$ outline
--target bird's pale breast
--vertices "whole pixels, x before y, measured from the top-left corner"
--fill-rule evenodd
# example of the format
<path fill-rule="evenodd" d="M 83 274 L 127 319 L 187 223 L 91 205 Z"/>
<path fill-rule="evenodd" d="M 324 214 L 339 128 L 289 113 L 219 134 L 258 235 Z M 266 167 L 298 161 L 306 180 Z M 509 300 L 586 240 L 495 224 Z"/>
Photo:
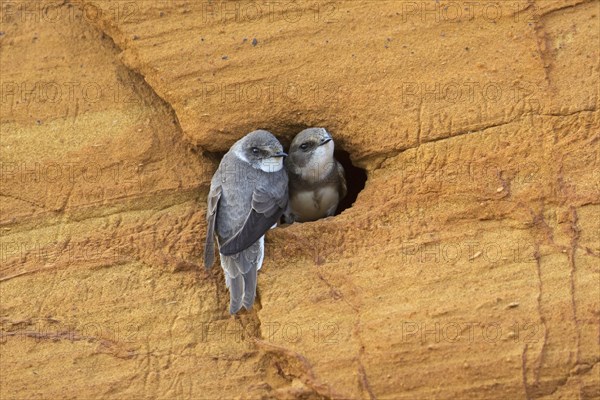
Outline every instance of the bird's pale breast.
<path fill-rule="evenodd" d="M 290 200 L 293 213 L 297 216 L 297 221 L 301 222 L 308 221 L 312 221 L 326 216 L 332 207 L 336 207 L 339 201 L 339 194 L 337 188 L 334 186 L 324 186 L 314 190 L 304 191 L 299 191 L 293 194 Z"/>

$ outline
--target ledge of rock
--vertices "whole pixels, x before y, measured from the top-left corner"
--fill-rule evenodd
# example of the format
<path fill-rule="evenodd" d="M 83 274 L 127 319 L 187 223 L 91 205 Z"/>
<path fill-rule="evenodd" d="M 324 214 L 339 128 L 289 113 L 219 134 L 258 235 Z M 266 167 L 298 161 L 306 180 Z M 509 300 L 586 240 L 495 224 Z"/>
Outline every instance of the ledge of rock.
<path fill-rule="evenodd" d="M 71 1 L 56 3 L 7 2 L 2 4 L 1 53 L 1 136 L 0 397 L 4 399 L 45 398 L 395 398 L 597 398 L 600 394 L 600 241 L 599 2 L 590 0 L 522 1 L 493 3 L 358 1 L 280 3 L 231 2 Z M 354 163 L 367 171 L 368 181 L 353 206 L 334 218 L 269 231 L 256 309 L 233 319 L 227 312 L 228 296 L 219 267 L 207 273 L 201 268 L 206 194 L 220 154 L 251 129 L 268 128 L 286 144 L 302 127 L 326 126 Z"/>

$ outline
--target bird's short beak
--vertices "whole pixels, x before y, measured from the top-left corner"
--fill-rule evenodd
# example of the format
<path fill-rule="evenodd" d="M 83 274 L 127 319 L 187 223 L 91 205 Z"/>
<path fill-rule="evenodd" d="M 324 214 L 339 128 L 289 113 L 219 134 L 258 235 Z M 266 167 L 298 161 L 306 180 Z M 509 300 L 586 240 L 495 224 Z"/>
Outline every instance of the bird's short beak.
<path fill-rule="evenodd" d="M 283 152 L 280 152 L 273 154 L 272 158 L 273 157 L 287 157 L 288 155 L 287 153 Z"/>
<path fill-rule="evenodd" d="M 331 137 L 332 136 L 327 136 L 326 138 L 322 139 L 320 144 L 321 146 L 324 145 L 333 140 Z"/>

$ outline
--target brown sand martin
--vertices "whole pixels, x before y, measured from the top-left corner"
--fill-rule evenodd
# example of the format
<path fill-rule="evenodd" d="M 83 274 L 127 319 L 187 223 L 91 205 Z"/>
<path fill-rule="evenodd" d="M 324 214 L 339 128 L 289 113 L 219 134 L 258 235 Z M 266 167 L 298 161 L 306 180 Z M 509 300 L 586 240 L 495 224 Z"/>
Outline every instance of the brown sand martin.
<path fill-rule="evenodd" d="M 289 202 L 285 214 L 286 223 L 314 221 L 318 219 L 334 215 L 340 201 L 345 197 L 347 190 L 343 166 L 334 157 L 334 143 L 330 134 L 323 128 L 308 128 L 299 133 L 293 140 L 289 152 L 289 157 L 284 161 L 289 177 Z"/>
<path fill-rule="evenodd" d="M 287 205 L 288 197 L 288 179 L 283 160 L 286 155 L 281 144 L 269 131 L 258 130 L 248 134 L 233 145 L 223 158 L 211 181 L 210 191 L 208 196 L 207 227 L 204 261 L 207 270 L 214 264 L 214 235 L 216 234 L 220 254 L 221 264 L 230 293 L 230 313 L 235 314 L 243 307 L 250 310 L 254 302 L 256 293 L 257 271 L 261 268 L 264 256 L 264 235 L 280 218 Z"/>

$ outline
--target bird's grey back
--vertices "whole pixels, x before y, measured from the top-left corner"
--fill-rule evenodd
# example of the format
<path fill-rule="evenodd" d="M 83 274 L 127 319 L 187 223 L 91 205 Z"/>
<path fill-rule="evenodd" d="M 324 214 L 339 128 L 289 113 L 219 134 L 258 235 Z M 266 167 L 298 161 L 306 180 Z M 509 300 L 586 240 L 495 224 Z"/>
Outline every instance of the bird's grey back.
<path fill-rule="evenodd" d="M 276 197 L 280 197 L 287 193 L 288 178 L 284 168 L 276 172 L 267 172 L 254 168 L 249 164 L 238 159 L 232 149 L 223 158 L 216 173 L 213 177 L 211 185 L 220 185 L 227 188 L 222 194 L 217 211 L 219 216 L 217 220 L 215 230 L 220 239 L 226 240 L 234 235 L 243 225 L 252 207 L 253 188 L 261 188 L 274 193 Z"/>

